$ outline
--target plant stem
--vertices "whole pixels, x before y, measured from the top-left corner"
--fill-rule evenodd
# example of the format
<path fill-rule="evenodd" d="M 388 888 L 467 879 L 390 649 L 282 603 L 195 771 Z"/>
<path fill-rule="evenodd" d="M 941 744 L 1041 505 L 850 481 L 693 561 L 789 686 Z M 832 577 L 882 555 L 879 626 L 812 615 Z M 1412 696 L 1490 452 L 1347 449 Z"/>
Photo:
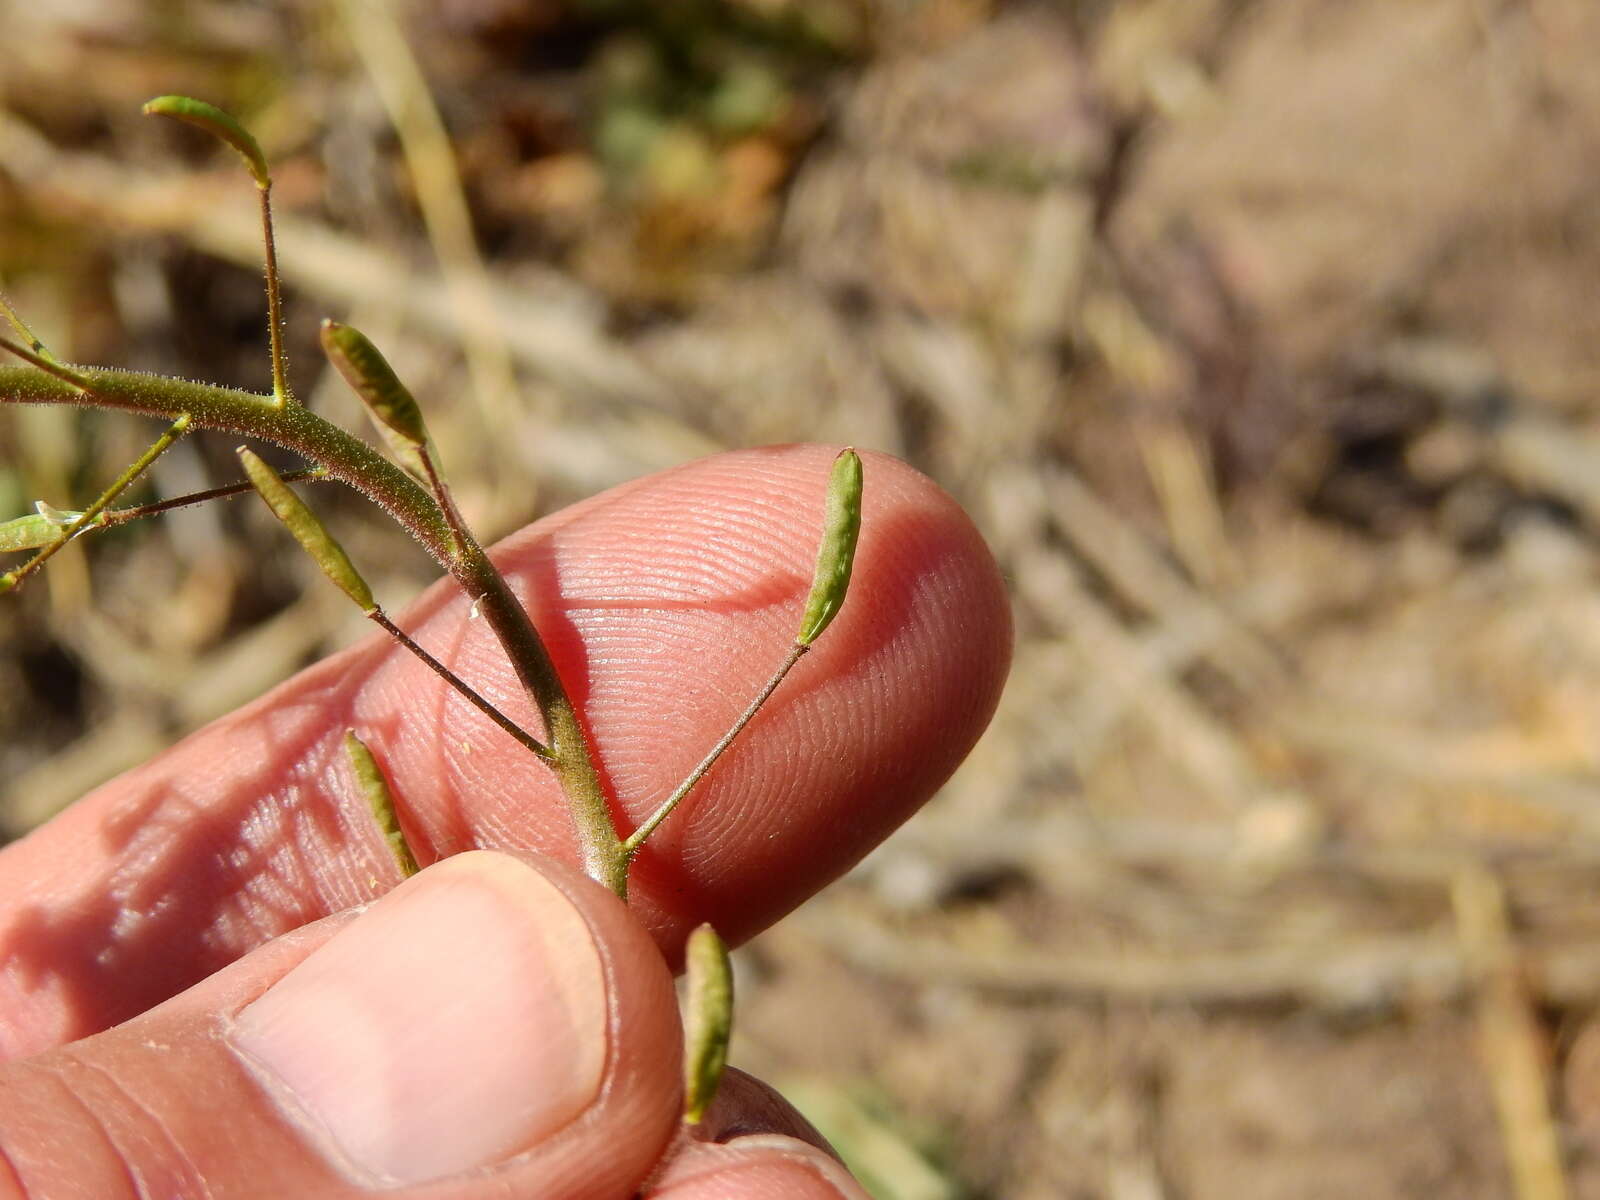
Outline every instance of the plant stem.
<path fill-rule="evenodd" d="M 258 189 L 264 248 L 264 263 L 268 304 L 269 338 L 272 372 L 274 402 L 281 408 L 295 401 L 286 381 L 286 361 L 282 343 L 282 319 L 281 288 L 277 264 L 270 195 L 270 181 Z"/>
<path fill-rule="evenodd" d="M 219 499 L 228 499 L 253 492 L 253 485 L 247 481 L 177 496 L 143 505 L 105 511 L 99 515 L 93 523 L 96 528 L 109 528 L 150 516 Z M 280 478 L 286 483 L 321 480 L 329 477 L 321 468 L 315 467 L 281 473 Z"/>
<path fill-rule="evenodd" d="M 730 728 L 666 800 L 629 836 L 622 843 L 623 852 L 630 860 L 647 839 L 694 787 L 762 707 L 787 675 L 809 648 L 808 644 L 795 643 L 780 666 Z"/>
<path fill-rule="evenodd" d="M 326 467 L 328 475 L 360 491 L 388 512 L 443 565 L 449 566 L 449 531 L 436 505 L 421 487 L 366 443 L 299 406 L 278 407 L 271 397 L 247 391 L 131 371 L 73 366 L 71 381 L 27 367 L 0 366 L 0 403 L 68 404 L 106 408 L 172 419 L 188 413 L 194 428 L 216 430 L 274 442 Z"/>
<path fill-rule="evenodd" d="M 91 391 L 85 378 L 54 357 L 24 326 L 23 330 L 30 345 L 28 349 L 0 336 L 0 348 L 30 363 L 48 375 L 73 385 L 79 391 L 89 395 Z"/>
<path fill-rule="evenodd" d="M 4 315 L 8 322 L 16 332 L 20 336 L 27 342 L 30 349 L 43 360 L 53 363 L 57 361 L 53 355 L 5 298 L 0 294 L 0 315 Z"/>
<path fill-rule="evenodd" d="M 117 527 L 141 519 L 219 499 L 229 499 L 254 490 L 252 484 L 244 482 L 186 494 L 142 505 L 103 510 L 83 525 L 80 535 Z M 319 467 L 283 473 L 280 478 L 286 483 L 324 480 L 327 474 Z M 58 536 L 65 540 L 66 525 L 58 525 Z"/>
<path fill-rule="evenodd" d="M 463 551 L 464 561 L 452 571 L 479 606 L 480 615 L 493 627 L 525 688 L 534 696 L 543 717 L 548 743 L 555 756 L 552 767 L 560 781 L 576 827 L 585 872 L 626 899 L 628 861 L 596 769 L 595 758 L 575 709 L 540 638 L 503 577 L 471 539 Z"/>
<path fill-rule="evenodd" d="M 430 446 L 425 442 L 416 449 L 425 471 L 428 488 L 436 501 L 457 543 L 458 554 L 463 552 L 467 544 L 476 542 L 467 530 L 452 495 L 439 470 Z"/>
<path fill-rule="evenodd" d="M 381 608 L 376 608 L 365 614 L 496 724 L 537 757 L 550 762 L 554 757 L 549 749 L 535 739 L 390 620 Z"/>
<path fill-rule="evenodd" d="M 183 414 L 178 416 L 171 426 L 88 507 L 78 515 L 57 540 L 42 548 L 22 566 L 0 577 L 0 593 L 14 589 L 89 525 L 163 453 L 183 435 L 190 423 L 189 415 Z"/>
<path fill-rule="evenodd" d="M 439 504 L 419 484 L 367 444 L 299 405 L 278 405 L 273 398 L 241 390 L 130 371 L 74 366 L 71 373 L 82 383 L 69 382 L 34 366 L 0 366 L 0 403 L 67 404 L 107 408 L 173 419 L 187 413 L 194 427 L 223 431 L 272 442 L 297 452 L 383 507 L 463 586 L 501 642 L 521 682 L 543 717 L 552 763 L 575 823 L 584 867 L 591 876 L 623 897 L 626 893 L 627 862 L 581 721 L 528 615 L 485 552 L 470 536 L 460 547 Z"/>

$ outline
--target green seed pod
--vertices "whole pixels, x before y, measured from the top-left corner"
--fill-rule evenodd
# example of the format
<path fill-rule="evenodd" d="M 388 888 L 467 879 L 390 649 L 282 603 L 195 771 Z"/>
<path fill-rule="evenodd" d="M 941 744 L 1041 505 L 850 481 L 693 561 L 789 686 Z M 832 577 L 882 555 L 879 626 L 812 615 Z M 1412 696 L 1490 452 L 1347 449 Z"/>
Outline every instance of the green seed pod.
<path fill-rule="evenodd" d="M 143 112 L 148 115 L 164 115 L 197 126 L 233 147 L 244 159 L 258 187 L 263 190 L 269 189 L 271 182 L 267 161 L 256 139 L 234 118 L 222 110 L 206 102 L 184 96 L 166 95 L 152 100 L 144 105 Z"/>
<path fill-rule="evenodd" d="M 324 574 L 369 615 L 377 608 L 372 592 L 343 549 L 306 505 L 278 476 L 271 467 L 246 447 L 240 446 L 238 454 L 251 483 L 272 510 L 315 561 Z"/>
<path fill-rule="evenodd" d="M 732 1028 L 733 980 L 728 949 L 710 924 L 703 924 L 690 933 L 685 952 L 685 1086 L 684 1121 L 692 1125 L 701 1121 L 715 1096 L 725 1068 Z"/>
<path fill-rule="evenodd" d="M 417 873 L 419 867 L 399 823 L 395 803 L 385 775 L 370 751 L 352 729 L 344 737 L 344 747 L 359 786 L 368 803 L 374 818 L 403 876 L 408 877 Z"/>
<path fill-rule="evenodd" d="M 420 457 L 428 437 L 419 406 L 409 389 L 403 384 L 379 350 L 364 334 L 352 327 L 325 319 L 321 328 L 321 341 L 326 355 L 360 398 L 400 463 L 421 478 L 426 472 Z"/>
<path fill-rule="evenodd" d="M 824 521 L 824 533 L 820 544 L 813 582 L 796 642 L 808 647 L 829 625 L 844 602 L 851 576 L 860 529 L 863 470 L 860 457 L 848 446 L 836 457 L 829 480 Z"/>

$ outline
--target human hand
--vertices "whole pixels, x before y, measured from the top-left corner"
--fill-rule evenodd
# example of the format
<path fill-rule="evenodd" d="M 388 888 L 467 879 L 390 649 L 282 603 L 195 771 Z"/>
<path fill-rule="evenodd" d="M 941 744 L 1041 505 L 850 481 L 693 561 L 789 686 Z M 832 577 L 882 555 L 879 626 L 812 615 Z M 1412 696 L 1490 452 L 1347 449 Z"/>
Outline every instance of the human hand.
<path fill-rule="evenodd" d="M 629 908 L 579 874 L 561 793 L 544 769 L 401 650 L 378 640 L 333 657 L 89 797 L 0 856 L 0 1145 L 11 1173 L 0 1185 L 26 1195 L 356 1196 L 384 1186 L 426 1196 L 839 1196 L 853 1187 L 784 1104 L 755 1082 L 735 1075 L 694 1140 L 679 1133 L 681 1035 L 668 972 L 689 929 L 708 920 L 733 944 L 752 936 L 851 865 L 926 799 L 963 757 L 991 715 L 1011 652 L 1008 604 L 988 550 L 951 500 L 902 463 L 872 455 L 851 598 L 834 627 L 635 862 Z M 625 486 L 562 512 L 503 543 L 496 556 L 533 615 L 581 711 L 626 830 L 651 809 L 741 710 L 783 653 L 809 580 L 830 449 L 795 447 L 724 455 Z M 516 718 L 531 723 L 493 640 L 452 586 L 432 589 L 400 623 Z M 396 873 L 342 765 L 341 738 L 353 726 L 386 766 L 418 858 L 443 861 L 359 912 Z"/>

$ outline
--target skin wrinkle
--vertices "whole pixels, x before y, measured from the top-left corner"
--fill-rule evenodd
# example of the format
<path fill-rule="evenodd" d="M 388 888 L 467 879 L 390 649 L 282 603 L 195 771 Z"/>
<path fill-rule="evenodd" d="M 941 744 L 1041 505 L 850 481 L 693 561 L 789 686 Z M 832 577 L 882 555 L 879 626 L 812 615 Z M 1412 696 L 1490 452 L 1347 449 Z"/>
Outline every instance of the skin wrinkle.
<path fill-rule="evenodd" d="M 861 1196 L 865 1195 L 836 1159 L 814 1145 L 784 1132 L 759 1132 L 692 1144 L 662 1171 L 645 1194 L 654 1200 L 711 1195 L 742 1196 L 756 1194 L 776 1197 L 794 1194 L 789 1191 L 772 1191 L 763 1186 L 758 1194 L 748 1188 L 773 1181 L 794 1184 L 786 1169 L 803 1171 L 811 1182 L 827 1190 L 816 1194 Z M 715 1186 L 718 1182 L 739 1186 L 739 1190 L 721 1191 Z"/>
<path fill-rule="evenodd" d="M 109 913 L 136 910 L 146 914 L 140 925 L 99 942 L 65 938 L 54 942 L 58 957 L 64 944 L 93 946 L 94 964 L 81 963 L 98 992 L 107 992 L 132 964 L 140 962 L 143 991 L 125 985 L 114 994 L 143 1008 L 190 981 L 181 977 L 168 986 L 164 972 L 148 962 L 144 944 L 168 941 L 163 932 L 178 907 L 157 902 L 163 897 L 179 896 L 186 881 L 150 868 L 174 839 L 182 838 L 189 854 L 198 862 L 214 864 L 223 877 L 239 880 L 205 923 L 189 935 L 192 959 L 205 974 L 236 957 L 237 931 L 244 926 L 267 935 L 320 914 L 318 880 L 297 867 L 302 856 L 277 823 L 278 835 L 262 841 L 241 832 L 241 822 L 221 823 L 211 820 L 199 799 L 174 802 L 197 794 L 193 778 L 161 779 L 152 768 L 134 774 L 134 782 L 155 775 L 156 792 L 114 812 L 106 824 L 124 856 L 99 863 Z M 250 890 L 276 883 L 275 893 L 288 901 L 275 915 L 273 907 L 257 906 L 247 921 L 240 921 L 238 909 Z M 19 1050 L 44 1039 L 59 1040 L 61 1032 L 37 1023 L 25 1032 Z M 249 812 L 284 808 L 283 797 L 267 794 L 252 803 Z M 279 728 L 305 714 L 305 705 L 296 705 L 272 722 Z M 236 847 L 250 847 L 244 868 L 229 865 Z M 81 812 L 68 811 L 64 819 L 69 828 L 81 823 Z M 24 1004 L 24 1011 L 49 1016 L 48 1010 Z M 75 878 L 62 884 L 68 897 L 78 882 Z M 247 745 L 243 765 L 254 767 Z M 151 998 L 138 1004 L 141 994 Z"/>
<path fill-rule="evenodd" d="M 137 1181 L 109 1131 L 94 1108 L 87 1103 L 58 1067 L 31 1062 L 14 1063 L 11 1070 L 28 1072 L 61 1098 L 49 1105 L 52 1125 L 51 1141 L 59 1143 L 64 1136 L 70 1137 L 75 1159 L 81 1163 L 98 1149 L 97 1161 L 110 1164 L 119 1175 L 123 1186 L 122 1195 L 132 1198 L 139 1196 Z M 27 1200 L 51 1200 L 47 1193 L 36 1190 L 20 1154 L 8 1144 L 0 1144 L 0 1154 L 19 1183 L 21 1195 Z M 21 1129 L 21 1137 L 26 1138 L 29 1132 L 25 1122 L 0 1121 L 0 1130 L 7 1136 L 15 1129 Z M 62 1114 L 66 1109 L 81 1114 L 80 1118 L 63 1124 Z M 102 1184 L 107 1183 L 102 1169 L 86 1176 Z M 98 1200 L 117 1200 L 116 1195 L 102 1191 Z M 92 1138 L 95 1145 L 87 1148 L 85 1138 Z M 48 1175 L 50 1169 L 48 1163 L 41 1168 Z M 38 1145 L 29 1147 L 37 1154 Z"/>
<path fill-rule="evenodd" d="M 14 1197 L 18 1200 L 28 1200 L 27 1191 L 17 1165 L 13 1162 L 9 1149 L 3 1138 L 0 1138 L 0 1177 L 0 1196 Z"/>
<path fill-rule="evenodd" d="M 772 572 L 772 562 L 763 562 L 763 554 L 772 548 L 770 531 L 786 514 L 775 507 L 762 505 L 758 507 L 720 510 L 716 523 L 692 530 L 664 530 L 658 534 L 653 547 L 658 557 L 636 564 L 645 585 L 639 588 L 638 597 L 665 604 L 695 598 L 695 592 L 678 593 L 660 586 L 663 581 L 707 584 L 734 591 L 733 585 L 749 586 Z M 585 598 L 589 604 L 603 606 L 608 597 Z M 720 552 L 708 558 L 708 549 Z M 783 555 L 786 565 L 793 555 Z"/>
<path fill-rule="evenodd" d="M 102 1125 L 108 1141 L 113 1145 L 120 1160 L 125 1164 L 139 1196 L 181 1195 L 187 1200 L 201 1200 L 212 1195 L 202 1173 L 172 1130 L 166 1119 L 121 1082 L 110 1070 L 75 1053 L 70 1046 L 63 1050 L 75 1067 L 98 1078 L 109 1089 L 122 1099 L 122 1108 L 113 1110 L 120 1115 L 131 1115 L 143 1118 L 163 1149 L 159 1161 L 164 1169 L 158 1187 L 141 1166 L 150 1162 L 150 1155 L 123 1151 L 121 1142 L 109 1129 Z M 148 1144 L 152 1140 L 148 1135 L 135 1134 Z M 98 1114 L 99 1108 L 97 1104 L 91 1108 Z"/>
<path fill-rule="evenodd" d="M 760 457 L 769 453 L 787 458 L 798 451 L 821 450 L 831 458 L 832 449 L 786 446 L 722 456 L 631 483 L 563 510 L 561 524 L 551 530 L 550 548 L 556 556 L 570 547 L 568 528 L 578 521 L 625 504 L 633 521 L 657 531 L 648 539 L 626 536 L 603 525 L 598 538 L 585 533 L 585 543 L 598 554 L 585 555 L 577 561 L 600 568 L 605 579 L 630 578 L 647 587 L 657 563 L 672 560 L 660 552 L 663 536 L 679 537 L 678 522 L 686 518 L 712 532 L 721 524 L 741 521 L 752 509 L 784 519 L 797 510 L 814 518 L 812 525 L 820 528 L 822 493 L 816 482 L 789 469 L 763 466 Z M 581 570 L 572 576 L 573 598 L 582 601 L 584 576 Z M 685 537 L 691 562 L 700 558 L 699 542 Z M 750 562 L 745 568 L 758 575 L 769 568 Z M 759 547 L 766 552 L 784 549 L 764 540 Z M 810 567 L 801 553 L 794 565 Z M 637 495 L 647 482 L 653 484 L 642 497 Z M 624 555 L 624 548 L 635 548 L 635 554 Z M 740 497 L 737 503 L 727 503 L 727 497 Z M 771 528 L 765 519 L 757 527 Z"/>
<path fill-rule="evenodd" d="M 309 908 L 317 916 L 344 906 L 348 897 L 364 898 L 371 894 L 372 865 L 383 858 L 379 840 L 373 836 L 363 805 L 356 802 L 328 804 L 321 802 L 325 796 L 341 797 L 348 794 L 344 779 L 335 777 L 335 762 L 342 763 L 342 750 L 323 742 L 298 764 L 291 776 L 292 802 L 285 805 L 285 815 L 292 834 L 279 840 L 274 849 L 292 861 L 291 871 L 270 874 L 280 892 L 283 911 L 293 911 L 297 896 L 303 909 L 306 896 L 316 896 L 317 903 Z M 340 853 L 315 859 L 303 852 L 303 847 L 320 843 L 335 847 Z M 262 931 L 269 937 L 282 929 L 270 926 Z M 289 877 L 297 881 L 293 889 L 286 884 Z"/>

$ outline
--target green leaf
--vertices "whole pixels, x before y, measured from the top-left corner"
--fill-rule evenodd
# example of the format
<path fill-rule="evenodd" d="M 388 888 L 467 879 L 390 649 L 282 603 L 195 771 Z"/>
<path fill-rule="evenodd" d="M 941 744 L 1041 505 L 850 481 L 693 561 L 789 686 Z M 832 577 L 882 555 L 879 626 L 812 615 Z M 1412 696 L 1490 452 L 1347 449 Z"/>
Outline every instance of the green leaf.
<path fill-rule="evenodd" d="M 421 456 L 428 438 L 419 405 L 376 346 L 358 329 L 325 319 L 321 328 L 321 341 L 326 355 L 360 398 L 400 463 L 419 478 L 427 475 Z"/>
<path fill-rule="evenodd" d="M 685 952 L 685 1086 L 684 1121 L 693 1125 L 702 1120 L 718 1089 L 726 1064 L 728 1047 L 732 1029 L 733 981 L 729 951 L 710 924 L 703 924 L 690 933 Z"/>
<path fill-rule="evenodd" d="M 264 191 L 270 187 L 271 181 L 266 158 L 255 138 L 234 118 L 222 110 L 204 101 L 177 95 L 166 95 L 148 101 L 143 108 L 144 114 L 166 116 L 197 126 L 233 147 L 244 159 L 258 187 Z"/>
<path fill-rule="evenodd" d="M 403 876 L 408 877 L 417 873 L 419 866 L 400 825 L 394 799 L 386 777 L 371 752 L 352 729 L 344 737 L 344 747 L 359 786 L 368 803 L 373 816 Z"/>
<path fill-rule="evenodd" d="M 847 448 L 836 457 L 829 480 L 822 537 L 811 589 L 796 642 L 807 647 L 827 628 L 843 604 L 849 585 L 860 528 L 863 475 L 861 460 L 852 448 Z"/>
<path fill-rule="evenodd" d="M 64 524 L 42 512 L 19 517 L 0 524 L 0 552 L 21 551 L 40 548 L 59 540 L 64 536 Z"/>
<path fill-rule="evenodd" d="M 237 452 L 252 484 L 278 518 L 283 522 L 328 578 L 344 591 L 367 615 L 377 610 L 372 592 L 343 549 L 314 514 L 262 459 L 246 447 L 240 446 Z"/>
<path fill-rule="evenodd" d="M 66 510 L 60 510 L 43 500 L 37 500 L 35 504 L 36 514 L 52 524 L 64 528 L 71 525 L 84 515 L 82 511 Z"/>

